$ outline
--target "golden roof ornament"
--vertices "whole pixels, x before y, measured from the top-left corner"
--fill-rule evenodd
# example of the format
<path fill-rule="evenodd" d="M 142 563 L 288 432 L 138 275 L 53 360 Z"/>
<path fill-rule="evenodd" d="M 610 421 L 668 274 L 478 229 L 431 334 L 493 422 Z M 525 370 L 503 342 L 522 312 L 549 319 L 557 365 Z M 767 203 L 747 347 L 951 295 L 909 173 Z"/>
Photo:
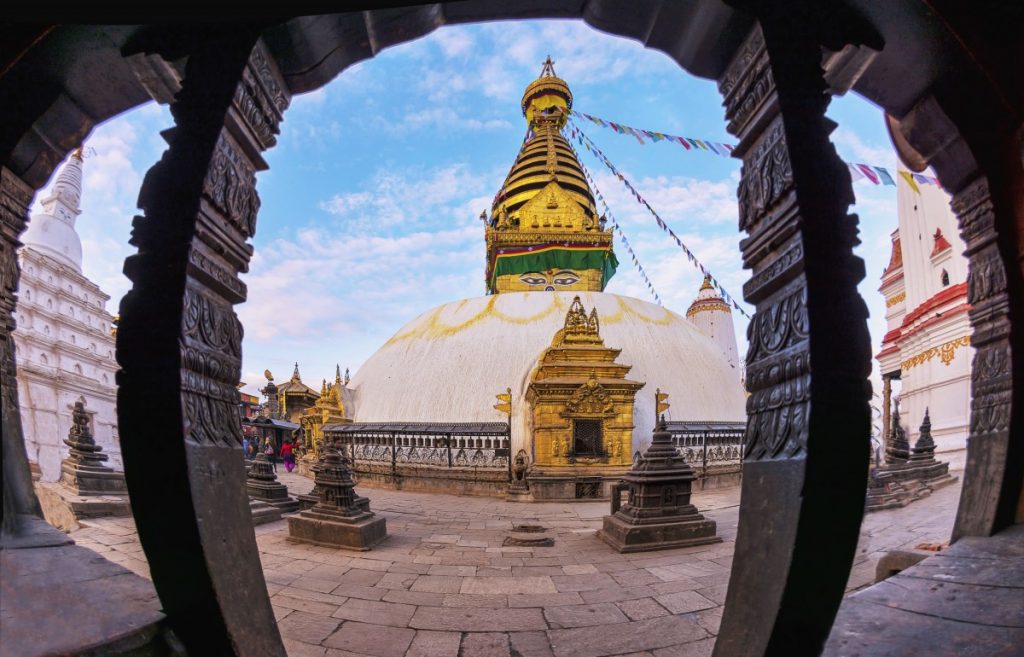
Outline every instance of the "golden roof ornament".
<path fill-rule="evenodd" d="M 264 373 L 264 377 L 269 381 L 272 381 L 274 377 L 269 369 L 265 369 Z"/>
<path fill-rule="evenodd" d="M 566 316 L 565 322 L 558 343 L 586 343 L 601 344 L 602 340 L 599 333 L 600 326 L 596 308 L 593 308 L 589 316 L 583 306 L 579 296 L 575 296 Z"/>
<path fill-rule="evenodd" d="M 572 105 L 572 95 L 567 84 L 555 74 L 553 62 L 549 56 L 543 64 L 540 76 L 528 85 L 523 95 L 522 109 L 529 126 L 529 134 L 493 203 L 489 215 L 484 213 L 487 266 L 485 272 L 487 291 L 491 293 L 523 291 L 586 290 L 602 291 L 618 265 L 612 246 L 612 232 L 599 217 L 593 193 L 572 147 L 561 131 L 569 117 Z"/>
<path fill-rule="evenodd" d="M 568 118 L 568 111 L 572 108 L 573 96 L 566 82 L 556 75 L 554 69 L 554 63 L 549 55 L 543 64 L 540 76 L 529 85 L 524 92 L 521 103 L 521 107 L 523 114 L 532 126 L 536 120 L 541 121 L 546 117 L 551 117 L 555 119 L 559 128 L 563 126 Z"/>

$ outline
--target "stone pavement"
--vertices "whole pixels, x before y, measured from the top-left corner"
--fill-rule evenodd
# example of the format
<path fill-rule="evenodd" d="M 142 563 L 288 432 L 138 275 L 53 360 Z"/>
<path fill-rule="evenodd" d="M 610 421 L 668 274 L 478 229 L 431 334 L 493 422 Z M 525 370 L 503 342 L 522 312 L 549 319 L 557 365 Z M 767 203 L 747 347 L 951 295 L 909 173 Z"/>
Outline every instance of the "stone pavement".
<path fill-rule="evenodd" d="M 609 505 L 594 502 L 515 504 L 496 499 L 381 490 L 361 486 L 357 490 L 371 499 L 371 510 L 386 517 L 389 539 L 370 552 L 358 553 L 286 542 L 286 520 L 255 527 L 269 593 L 289 655 L 296 657 L 607 657 L 710 656 L 719 624 L 733 555 L 738 515 L 739 487 L 694 492 L 693 501 L 709 518 L 716 520 L 724 543 L 656 552 L 620 555 L 594 536 Z M 959 497 L 960 482 L 908 507 L 867 515 L 849 585 L 851 591 L 873 583 L 875 564 L 886 550 L 948 541 Z M 80 544 L 144 576 L 149 573 L 130 518 L 91 520 L 71 536 Z M 555 540 L 554 547 L 503 547 L 502 542 L 515 524 L 542 525 Z M 294 495 L 312 488 L 311 480 L 281 472 L 278 476 Z"/>

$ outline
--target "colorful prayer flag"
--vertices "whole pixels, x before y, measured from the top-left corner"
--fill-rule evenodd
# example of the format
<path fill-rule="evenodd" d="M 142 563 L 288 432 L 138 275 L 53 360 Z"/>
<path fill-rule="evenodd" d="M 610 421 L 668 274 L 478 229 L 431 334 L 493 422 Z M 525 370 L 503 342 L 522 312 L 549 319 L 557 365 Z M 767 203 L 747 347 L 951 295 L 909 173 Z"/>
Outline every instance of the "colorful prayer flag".
<path fill-rule="evenodd" d="M 885 168 L 876 166 L 874 169 L 878 173 L 879 177 L 884 185 L 891 186 L 895 186 L 895 182 Z"/>
<path fill-rule="evenodd" d="M 909 171 L 898 170 L 898 174 L 904 179 L 914 192 L 920 194 L 920 189 Z"/>
<path fill-rule="evenodd" d="M 870 166 L 863 164 L 858 164 L 854 165 L 874 184 L 877 185 L 881 183 L 878 176 Z"/>

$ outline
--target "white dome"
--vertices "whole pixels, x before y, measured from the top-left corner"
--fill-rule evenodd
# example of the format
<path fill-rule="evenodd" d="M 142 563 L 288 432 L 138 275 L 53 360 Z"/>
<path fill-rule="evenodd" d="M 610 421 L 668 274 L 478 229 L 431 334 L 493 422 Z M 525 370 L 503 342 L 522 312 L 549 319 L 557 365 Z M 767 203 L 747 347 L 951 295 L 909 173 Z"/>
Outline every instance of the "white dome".
<path fill-rule="evenodd" d="M 54 258 L 59 262 L 71 267 L 78 272 L 82 272 L 82 247 L 80 238 L 73 226 L 66 221 L 45 213 L 41 213 L 32 215 L 27 227 L 20 239 L 25 245 Z"/>
<path fill-rule="evenodd" d="M 514 450 L 525 447 L 524 440 L 529 434 L 529 416 L 524 399 L 533 369 L 561 326 L 574 296 L 579 296 L 588 313 L 596 305 L 600 323 L 600 333 L 607 347 L 623 350 L 616 362 L 633 366 L 626 378 L 647 383 L 637 394 L 634 415 L 634 450 L 650 442 L 654 424 L 654 396 L 656 387 L 670 394 L 667 420 L 745 421 L 745 398 L 735 369 L 729 365 L 720 347 L 679 314 L 634 298 L 605 293 L 572 291 L 507 293 L 452 302 L 432 309 L 405 325 L 360 368 L 349 385 L 354 391 L 353 419 L 357 422 L 457 422 L 504 421 L 504 415 L 492 408 L 496 395 L 511 386 L 513 407 L 512 437 Z"/>

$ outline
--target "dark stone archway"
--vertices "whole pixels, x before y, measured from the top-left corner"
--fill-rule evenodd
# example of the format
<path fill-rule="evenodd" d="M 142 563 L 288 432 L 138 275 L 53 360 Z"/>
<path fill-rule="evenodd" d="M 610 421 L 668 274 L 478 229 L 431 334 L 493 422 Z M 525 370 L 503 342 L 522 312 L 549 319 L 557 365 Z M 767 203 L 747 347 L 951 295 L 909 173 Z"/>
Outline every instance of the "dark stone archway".
<path fill-rule="evenodd" d="M 862 303 L 854 288 L 864 271 L 855 256 L 856 220 L 845 213 L 853 197 L 848 174 L 828 141 L 826 88 L 860 89 L 902 120 L 903 136 L 931 162 L 954 197 L 971 257 L 971 301 L 978 355 L 968 468 L 957 525 L 957 535 L 987 535 L 1020 518 L 1021 434 L 1022 355 L 1011 349 L 1013 328 L 1022 325 L 1019 233 L 1021 216 L 1020 100 L 1000 95 L 1003 70 L 982 57 L 976 34 L 947 34 L 920 5 L 907 1 L 899 13 L 868 3 L 749 5 L 747 15 L 710 0 L 646 4 L 606 1 L 553 3 L 540 13 L 529 3 L 474 2 L 294 19 L 269 27 L 59 29 L 28 35 L 0 83 L 11 116 L 2 129 L 4 342 L 8 345 L 17 276 L 13 255 L 32 192 L 93 124 L 147 98 L 173 96 L 175 72 L 184 72 L 183 86 L 172 104 L 176 127 L 165 134 L 170 148 L 145 179 L 131 243 L 140 251 L 125 263 L 135 287 L 123 301 L 118 346 L 122 446 L 137 523 L 163 605 L 180 637 L 197 654 L 283 654 L 262 581 L 242 483 L 233 392 L 240 365 L 241 328 L 231 307 L 246 297 L 237 275 L 247 267 L 258 204 L 254 179 L 291 94 L 318 88 L 352 63 L 447 23 L 526 17 L 573 17 L 664 51 L 692 73 L 718 79 L 744 164 L 740 193 L 744 260 L 753 273 L 743 292 L 758 308 L 751 326 L 749 440 L 737 552 L 717 655 L 819 652 L 831 626 L 853 555 L 862 509 L 867 455 L 869 350 Z M 7 421 L 17 404 L 12 350 L 4 357 L 4 529 L 17 532 L 16 515 L 39 515 L 28 481 L 18 427 Z M 104 81 L 83 89 L 88 73 L 54 56 L 58 51 L 108 63 Z M 957 102 L 948 88 L 952 77 L 974 85 L 976 110 Z M 910 75 L 915 61 L 900 61 L 908 44 L 935 65 L 929 74 Z M 822 50 L 838 54 L 821 70 Z M 885 66 L 867 66 L 878 49 Z M 916 84 L 892 77 L 894 68 Z"/>

